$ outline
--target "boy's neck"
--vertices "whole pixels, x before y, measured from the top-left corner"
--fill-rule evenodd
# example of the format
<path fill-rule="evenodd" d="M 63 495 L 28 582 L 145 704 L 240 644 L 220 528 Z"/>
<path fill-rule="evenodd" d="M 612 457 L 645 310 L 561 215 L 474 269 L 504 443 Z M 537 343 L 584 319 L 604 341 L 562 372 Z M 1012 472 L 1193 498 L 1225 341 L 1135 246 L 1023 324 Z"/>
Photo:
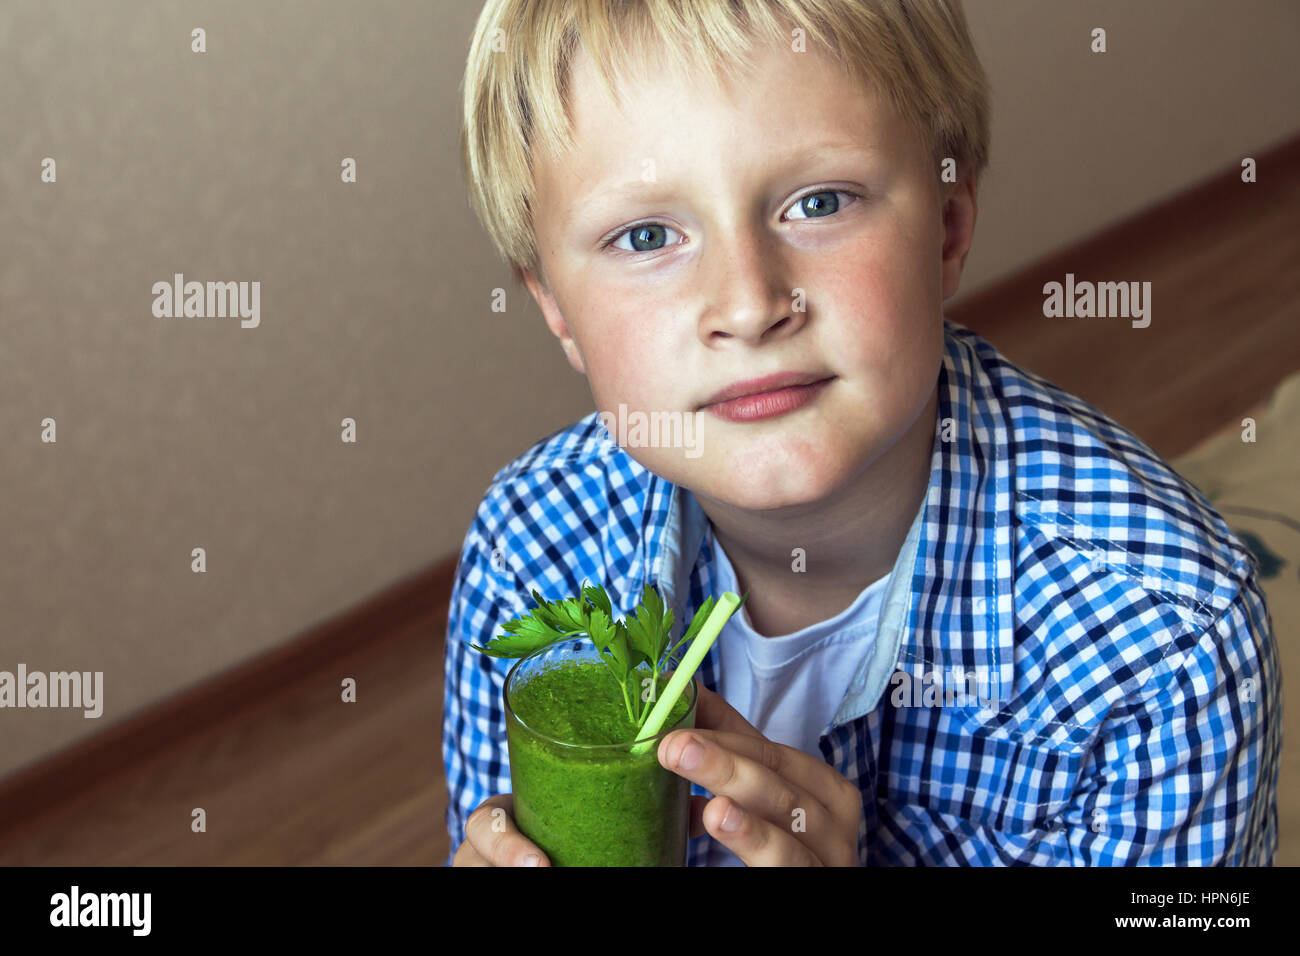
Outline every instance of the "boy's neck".
<path fill-rule="evenodd" d="M 750 592 L 742 611 L 756 632 L 769 637 L 791 633 L 839 614 L 850 605 L 867 586 L 890 573 L 929 486 L 937 413 L 937 383 L 925 408 L 906 433 L 852 482 L 812 509 L 803 508 L 754 513 L 735 508 L 704 496 L 696 496 L 737 576 L 739 593 Z M 805 571 L 793 570 L 792 549 L 803 548 L 807 558 Z"/>

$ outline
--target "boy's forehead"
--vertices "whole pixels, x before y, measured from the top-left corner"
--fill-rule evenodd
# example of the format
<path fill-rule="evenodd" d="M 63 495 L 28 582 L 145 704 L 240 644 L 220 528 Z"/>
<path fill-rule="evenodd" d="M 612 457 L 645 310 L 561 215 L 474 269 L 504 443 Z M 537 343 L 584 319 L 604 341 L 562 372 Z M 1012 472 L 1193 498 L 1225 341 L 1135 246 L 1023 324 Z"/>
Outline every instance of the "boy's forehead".
<path fill-rule="evenodd" d="M 620 101 L 615 103 L 587 50 L 579 43 L 569 69 L 570 112 L 577 115 L 575 125 L 594 113 L 607 121 L 610 113 L 619 112 L 628 122 L 641 123 L 691 110 L 734 113 L 745 111 L 758 118 L 771 112 L 761 109 L 772 93 L 783 93 L 796 100 L 800 93 L 836 92 L 836 101 L 817 104 L 842 115 L 845 110 L 871 113 L 886 107 L 870 88 L 858 83 L 843 66 L 814 46 L 796 51 L 778 39 L 752 39 L 748 59 L 717 65 L 716 72 L 708 64 L 680 62 L 661 47 L 649 47 L 635 59 L 613 62 L 614 74 L 607 80 Z"/>
<path fill-rule="evenodd" d="M 795 53 L 777 44 L 754 53 L 755 72 L 734 81 L 727 75 L 716 88 L 708 77 L 682 76 L 661 57 L 613 78 L 621 103 L 611 99 L 586 52 L 579 47 L 570 69 L 569 110 L 573 135 L 571 152 L 554 164 L 543 163 L 538 185 L 541 192 L 561 192 L 574 187 L 582 192 L 559 212 L 565 222 L 600 193 L 624 187 L 650 195 L 657 175 L 678 164 L 684 168 L 711 160 L 734 169 L 756 162 L 771 170 L 823 153 L 857 150 L 881 158 L 900 149 L 899 135 L 904 125 L 895 110 L 869 86 L 860 85 L 833 61 L 810 52 Z"/>

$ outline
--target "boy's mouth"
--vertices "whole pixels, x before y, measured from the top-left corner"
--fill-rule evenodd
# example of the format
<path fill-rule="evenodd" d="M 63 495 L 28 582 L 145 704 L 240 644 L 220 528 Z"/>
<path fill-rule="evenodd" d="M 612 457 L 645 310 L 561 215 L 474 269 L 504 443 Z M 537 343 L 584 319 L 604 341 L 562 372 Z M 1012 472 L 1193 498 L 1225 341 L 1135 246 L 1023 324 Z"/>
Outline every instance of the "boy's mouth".
<path fill-rule="evenodd" d="M 793 411 L 812 401 L 836 376 L 822 377 L 803 375 L 780 388 L 765 384 L 757 388 L 751 383 L 739 383 L 732 387 L 732 391 L 740 391 L 740 395 L 707 404 L 701 407 L 723 420 L 735 422 L 750 422 L 776 417 Z M 780 377 L 770 377 L 759 382 L 781 381 Z M 784 376 L 788 382 L 790 376 Z"/>
<path fill-rule="evenodd" d="M 820 383 L 836 377 L 828 373 L 791 371 L 778 373 L 760 378 L 733 383 L 715 393 L 699 408 L 705 408 L 747 397 L 768 394 L 792 387 Z"/>

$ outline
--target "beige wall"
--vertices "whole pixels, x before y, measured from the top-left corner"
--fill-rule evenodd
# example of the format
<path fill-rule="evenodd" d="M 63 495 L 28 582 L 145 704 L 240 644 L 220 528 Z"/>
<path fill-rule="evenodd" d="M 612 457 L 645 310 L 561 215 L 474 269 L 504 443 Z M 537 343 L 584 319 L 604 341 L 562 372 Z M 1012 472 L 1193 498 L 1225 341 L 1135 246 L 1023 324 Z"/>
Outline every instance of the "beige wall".
<path fill-rule="evenodd" d="M 491 251 L 464 198 L 457 161 L 458 83 L 478 2 L 193 3 L 6 0 L 0 14 L 0 436 L 0 669 L 104 671 L 104 716 L 94 721 L 68 710 L 0 710 L 0 775 L 264 650 L 457 549 L 491 474 L 533 442 L 592 410 L 590 393 Z M 1300 130 L 1299 6 L 1284 1 L 1103 3 L 969 0 L 969 16 L 995 90 L 993 158 L 964 292 Z M 191 280 L 261 281 L 261 325 L 244 330 L 237 319 L 155 319 L 151 286 L 179 271 Z M 1106 26 L 1111 53 L 1087 53 L 1089 28 Z M 359 183 L 339 183 L 341 158 L 357 158 Z M 192 27 L 207 28 L 207 54 L 189 52 Z M 38 181 L 43 157 L 57 160 L 58 184 Z M 358 443 L 340 442 L 341 418 L 357 419 Z M 509 290 L 509 312 L 489 311 L 493 289 Z M 41 443 L 40 422 L 57 419 L 57 444 Z M 207 573 L 191 573 L 192 548 L 206 548 Z"/>

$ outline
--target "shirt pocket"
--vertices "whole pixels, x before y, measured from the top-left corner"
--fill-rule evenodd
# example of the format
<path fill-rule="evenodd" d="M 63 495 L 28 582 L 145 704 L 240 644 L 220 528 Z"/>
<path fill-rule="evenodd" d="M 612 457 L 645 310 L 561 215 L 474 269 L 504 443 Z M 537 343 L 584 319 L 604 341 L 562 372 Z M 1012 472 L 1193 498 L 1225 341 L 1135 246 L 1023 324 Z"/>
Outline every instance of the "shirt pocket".
<path fill-rule="evenodd" d="M 1050 742 L 1044 736 L 979 718 L 976 711 L 948 708 L 948 715 L 937 715 L 932 727 L 909 727 L 908 734 L 918 734 L 911 747 L 898 737 L 894 739 L 900 751 L 884 774 L 886 790 L 878 799 L 898 810 L 922 810 L 951 816 L 1007 834 L 1056 829 L 1056 819 L 1071 802 L 1079 787 L 1087 753 L 1075 744 Z"/>

